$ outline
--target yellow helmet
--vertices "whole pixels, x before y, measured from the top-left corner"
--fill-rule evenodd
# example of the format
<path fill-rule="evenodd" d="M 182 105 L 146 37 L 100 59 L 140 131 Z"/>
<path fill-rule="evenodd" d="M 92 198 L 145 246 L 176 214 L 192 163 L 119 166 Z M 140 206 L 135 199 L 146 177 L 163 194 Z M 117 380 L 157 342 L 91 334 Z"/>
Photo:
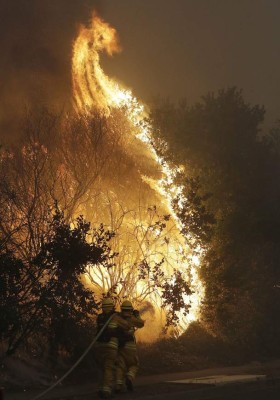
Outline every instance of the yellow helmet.
<path fill-rule="evenodd" d="M 124 311 L 133 311 L 133 307 L 131 302 L 129 300 L 125 300 L 121 305 L 121 310 Z"/>
<path fill-rule="evenodd" d="M 109 310 L 110 310 L 114 308 L 114 303 L 112 299 L 113 298 L 107 297 L 102 300 L 102 309 L 106 311 Z"/>

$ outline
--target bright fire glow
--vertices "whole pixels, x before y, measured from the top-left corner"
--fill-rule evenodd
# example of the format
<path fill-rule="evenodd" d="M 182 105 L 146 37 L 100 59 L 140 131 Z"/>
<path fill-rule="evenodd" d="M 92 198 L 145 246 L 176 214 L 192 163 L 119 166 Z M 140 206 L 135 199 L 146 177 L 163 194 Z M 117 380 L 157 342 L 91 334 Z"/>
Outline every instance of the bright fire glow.
<path fill-rule="evenodd" d="M 161 176 L 156 178 L 142 174 L 142 180 L 156 192 L 162 206 L 171 216 L 180 245 L 173 249 L 169 247 L 169 255 L 175 259 L 175 253 L 188 246 L 185 240 L 180 233 L 182 225 L 172 207 L 172 200 L 176 197 L 180 197 L 179 206 L 186 200 L 183 196 L 183 187 L 175 184 L 175 179 L 181 169 L 170 165 L 158 155 L 153 143 L 152 126 L 145 120 L 146 114 L 144 105 L 135 98 L 130 90 L 124 89 L 114 80 L 105 75 L 100 65 L 100 52 L 104 51 L 111 55 L 116 52 L 120 51 L 116 30 L 95 14 L 89 27 L 82 26 L 73 48 L 72 74 L 73 78 L 73 94 L 76 110 L 81 115 L 89 115 L 94 110 L 99 110 L 109 116 L 112 110 L 123 108 L 127 119 L 133 128 L 130 133 L 145 148 L 145 152 L 151 160 L 157 164 Z M 203 249 L 189 250 L 187 260 L 181 261 L 181 265 L 177 265 L 177 269 L 189 277 L 191 289 L 195 292 L 190 296 L 186 296 L 186 304 L 191 303 L 190 311 L 187 317 L 180 315 L 181 330 L 185 329 L 189 322 L 198 319 L 200 305 L 204 295 L 204 289 L 198 275 L 200 260 Z M 109 285 L 109 276 L 112 270 L 108 272 L 100 270 L 100 283 L 103 279 L 103 285 Z M 137 291 L 144 291 L 143 282 L 134 284 Z"/>

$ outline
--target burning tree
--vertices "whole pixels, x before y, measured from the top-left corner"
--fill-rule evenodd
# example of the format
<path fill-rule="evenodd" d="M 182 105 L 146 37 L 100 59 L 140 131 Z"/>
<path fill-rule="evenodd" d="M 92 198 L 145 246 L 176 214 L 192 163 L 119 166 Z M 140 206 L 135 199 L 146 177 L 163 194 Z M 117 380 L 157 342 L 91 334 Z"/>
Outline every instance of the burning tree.
<path fill-rule="evenodd" d="M 149 212 L 144 216 L 142 210 L 155 204 L 161 215 L 170 215 L 170 220 L 168 224 L 173 226 L 172 238 L 173 242 L 172 246 L 168 237 L 169 248 L 173 247 L 172 252 L 178 256 L 177 260 L 170 267 L 168 259 L 168 250 L 161 243 L 161 248 L 156 255 L 148 251 L 149 262 L 155 265 L 161 265 L 161 270 L 165 272 L 170 282 L 174 279 L 176 269 L 180 269 L 192 292 L 186 297 L 181 311 L 185 311 L 192 304 L 189 310 L 191 318 L 196 318 L 199 311 L 200 302 L 203 297 L 203 289 L 197 271 L 205 248 L 195 238 L 191 238 L 192 234 L 184 223 L 190 222 L 191 218 L 182 217 L 191 213 L 185 212 L 188 200 L 184 193 L 184 184 L 177 184 L 177 177 L 182 173 L 181 169 L 167 161 L 163 156 L 166 145 L 163 141 L 156 141 L 152 132 L 152 127 L 148 120 L 143 106 L 132 94 L 129 90 L 124 89 L 113 80 L 106 76 L 100 66 L 100 52 L 104 51 L 111 55 L 119 50 L 118 40 L 116 31 L 95 14 L 89 27 L 81 26 L 79 34 L 74 44 L 72 68 L 73 84 L 73 91 L 75 107 L 79 115 L 88 118 L 94 110 L 100 110 L 106 117 L 117 111 L 122 114 L 123 121 L 128 128 L 124 138 L 123 146 L 133 164 L 134 175 L 130 172 L 129 176 L 134 176 L 133 185 L 134 193 L 124 183 L 124 175 L 122 175 L 122 191 L 126 191 L 124 202 L 119 199 L 124 197 L 115 184 L 112 191 L 117 194 L 118 203 L 126 204 L 124 211 L 127 220 L 134 213 L 134 222 L 130 222 L 135 241 L 138 242 L 133 251 L 142 253 L 144 240 L 138 238 L 139 232 L 144 237 L 151 234 L 149 223 Z M 137 199 L 135 192 L 141 186 L 140 203 L 141 207 L 136 209 Z M 131 214 L 128 206 L 130 198 L 133 205 Z M 129 263 L 132 269 L 138 269 L 133 261 Z M 147 257 L 143 257 L 142 263 L 149 265 Z M 159 252 L 165 252 L 164 257 L 158 257 Z M 151 244 L 160 243 L 152 239 Z M 137 299 L 137 289 L 135 284 L 135 295 Z M 180 252 L 184 254 L 179 261 Z M 210 217 L 208 224 L 213 223 Z"/>
<path fill-rule="evenodd" d="M 60 330 L 60 317 L 73 328 L 92 322 L 97 301 L 108 291 L 119 301 L 128 296 L 144 311 L 150 309 L 159 329 L 165 324 L 177 324 L 180 333 L 191 320 L 197 319 L 204 291 L 198 272 L 213 219 L 203 206 L 204 198 L 200 196 L 198 184 L 191 181 L 183 181 L 184 172 L 165 157 L 166 144 L 154 138 L 151 125 L 146 118 L 144 108 L 130 92 L 121 88 L 104 74 L 99 64 L 99 51 L 105 49 L 110 53 L 117 49 L 115 31 L 96 16 L 90 29 L 82 27 L 74 46 L 73 61 L 73 89 L 75 110 L 57 117 L 44 110 L 37 115 L 28 114 L 23 128 L 22 143 L 1 153 L 0 172 L 0 219 L 1 251 L 4 268 L 2 282 L 14 282 L 16 290 L 10 301 L 16 321 L 7 323 L 3 339 L 10 337 L 7 352 L 13 352 L 41 323 L 46 332 L 51 332 L 51 341 L 67 345 Z M 8 262 L 14 266 L 9 272 Z M 9 289 L 3 291 L 10 297 Z M 159 312 L 155 318 L 156 308 Z"/>

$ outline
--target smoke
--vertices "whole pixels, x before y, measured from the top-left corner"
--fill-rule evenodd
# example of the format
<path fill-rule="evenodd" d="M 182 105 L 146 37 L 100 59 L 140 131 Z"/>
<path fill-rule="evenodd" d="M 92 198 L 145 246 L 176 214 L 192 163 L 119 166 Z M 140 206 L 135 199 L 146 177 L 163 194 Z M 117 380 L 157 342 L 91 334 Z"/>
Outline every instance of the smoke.
<path fill-rule="evenodd" d="M 140 310 L 139 310 L 141 314 L 149 313 L 153 316 L 155 316 L 156 311 L 155 310 L 154 306 L 148 301 L 146 301 L 142 303 L 141 306 Z"/>
<path fill-rule="evenodd" d="M 163 335 L 163 327 L 166 321 L 165 314 L 159 307 L 155 307 L 151 302 L 147 301 L 143 301 L 139 309 L 142 319 L 146 322 L 143 328 L 136 331 L 136 336 L 138 340 L 144 343 L 149 343 L 154 342 Z"/>
<path fill-rule="evenodd" d="M 0 32 L 0 46 L 1 50 L 0 65 L 0 141 L 12 141 L 20 128 L 19 122 L 26 109 L 45 106 L 59 112 L 66 107 L 71 97 L 71 65 L 72 45 L 80 23 L 86 23 L 93 9 L 101 13 L 100 0 L 58 0 L 54 1 L 42 0 L 0 0 L 0 13 L 1 17 Z"/>

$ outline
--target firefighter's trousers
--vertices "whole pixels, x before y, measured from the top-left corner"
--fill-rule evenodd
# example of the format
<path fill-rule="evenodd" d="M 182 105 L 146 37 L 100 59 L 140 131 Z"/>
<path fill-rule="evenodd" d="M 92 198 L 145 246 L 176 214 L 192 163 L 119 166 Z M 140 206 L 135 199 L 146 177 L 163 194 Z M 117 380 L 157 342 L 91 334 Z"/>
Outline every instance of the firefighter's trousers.
<path fill-rule="evenodd" d="M 115 366 L 117 358 L 117 346 L 111 346 L 111 343 L 97 343 L 94 347 L 94 353 L 98 368 L 98 390 L 104 393 L 111 394 L 112 390 L 113 383 L 115 371 Z"/>
<path fill-rule="evenodd" d="M 136 345 L 134 342 L 127 342 L 124 347 L 120 348 L 118 352 L 116 372 L 116 386 L 123 386 L 126 378 L 130 379 L 132 381 L 134 380 L 139 367 L 139 362 L 137 354 Z"/>

